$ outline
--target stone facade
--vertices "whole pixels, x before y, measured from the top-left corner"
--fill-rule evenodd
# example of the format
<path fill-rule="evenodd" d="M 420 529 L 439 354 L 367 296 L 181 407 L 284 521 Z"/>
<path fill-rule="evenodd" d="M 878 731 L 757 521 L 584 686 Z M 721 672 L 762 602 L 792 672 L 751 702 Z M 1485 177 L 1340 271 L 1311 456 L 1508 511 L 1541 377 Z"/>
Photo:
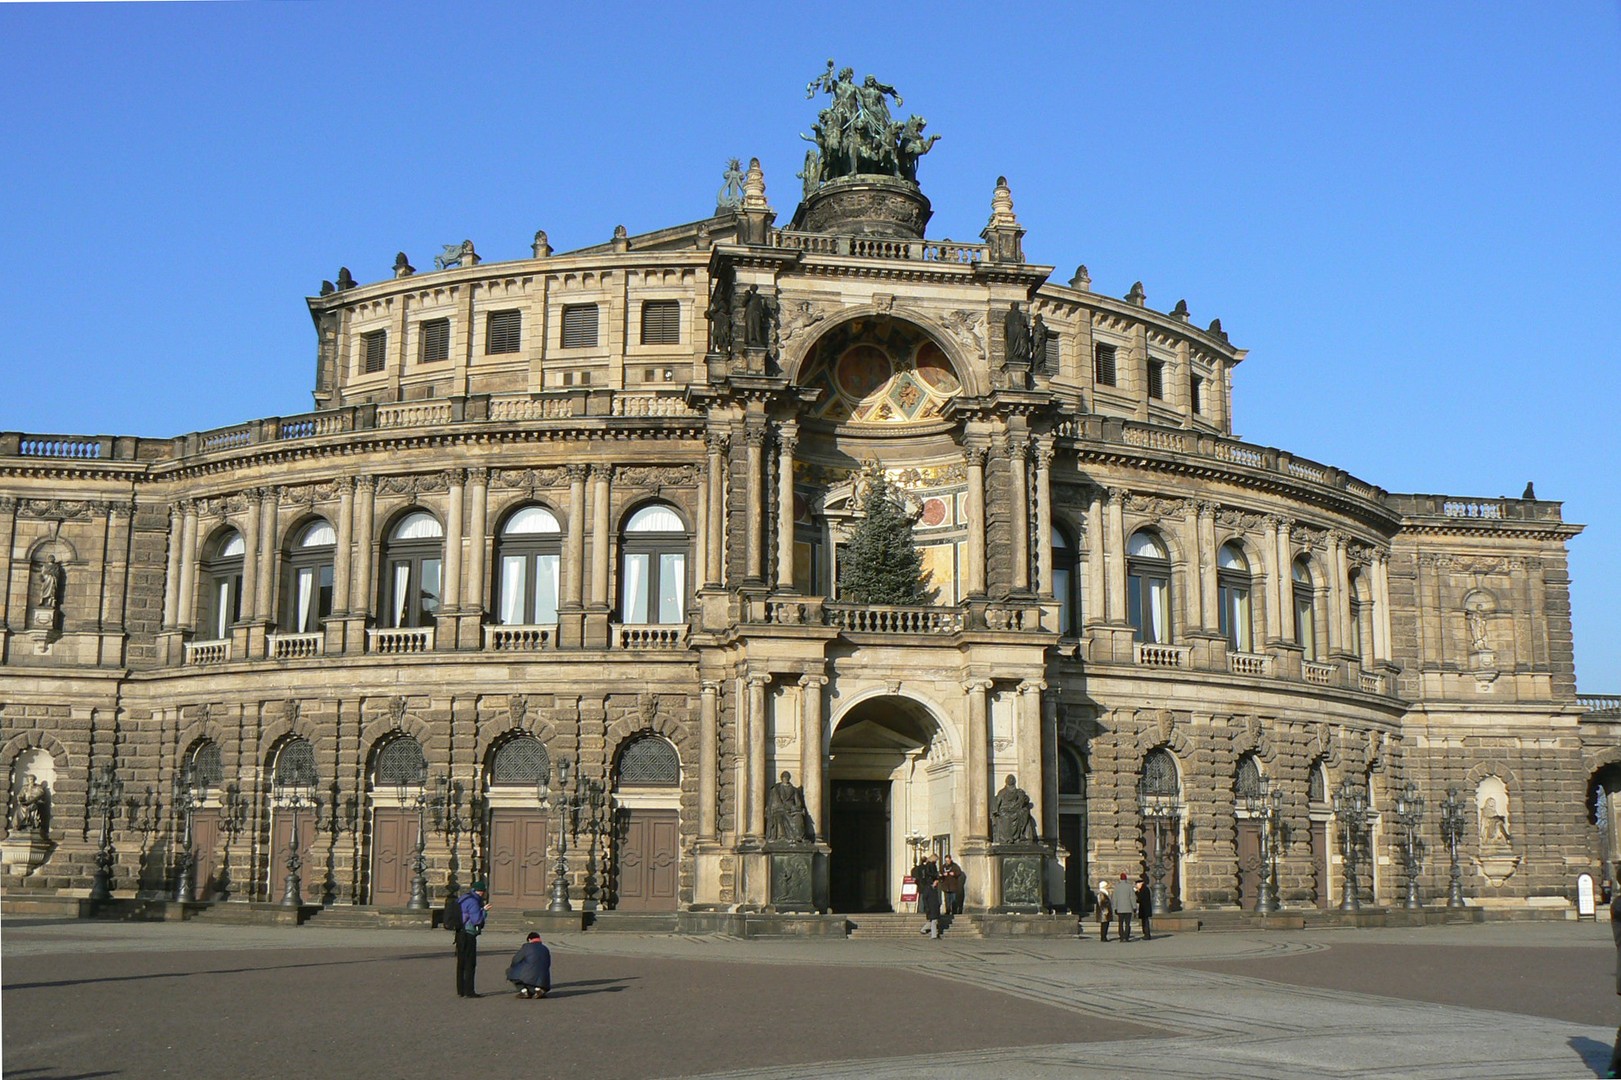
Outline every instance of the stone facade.
<path fill-rule="evenodd" d="M 648 910 L 771 906 L 766 792 L 784 770 L 805 793 L 820 908 L 890 907 L 920 849 L 948 848 L 967 868 L 970 909 L 1001 907 L 990 802 L 1008 775 L 1032 797 L 1052 908 L 1085 904 L 1086 882 L 1151 865 L 1175 906 L 1252 904 L 1265 792 L 1276 792 L 1276 888 L 1286 908 L 1336 903 L 1345 871 L 1334 793 L 1361 794 L 1371 810 L 1360 885 L 1370 902 L 1396 902 L 1406 886 L 1394 800 L 1409 783 L 1425 800 L 1421 896 L 1443 902 L 1449 869 L 1436 810 L 1454 787 L 1467 812 L 1459 856 L 1471 904 L 1565 905 L 1580 871 L 1608 874 L 1607 793 L 1621 788 L 1616 719 L 1576 699 L 1565 544 L 1577 532 L 1552 501 L 1392 494 L 1332 467 L 1231 438 L 1231 370 L 1246 357 L 1216 325 L 1090 292 L 1084 267 L 1067 287 L 1024 259 L 1010 191 L 999 184 L 982 246 L 839 228 L 840 204 L 868 213 L 854 177 L 800 229 L 776 229 L 757 162 L 738 206 L 701 221 L 559 254 L 538 235 L 532 260 L 481 263 L 468 244 L 449 268 L 324 289 L 308 302 L 317 334 L 316 410 L 171 439 L 0 434 L 0 756 L 10 771 L 8 884 L 83 895 L 108 817 L 117 893 L 170 891 L 185 828 L 176 800 L 197 799 L 199 889 L 217 898 L 275 900 L 292 837 L 301 836 L 306 900 L 397 905 L 419 822 L 432 899 L 480 874 L 537 908 L 563 835 L 576 902 Z M 870 468 L 881 468 L 907 502 L 936 599 L 919 608 L 875 609 L 839 602 L 836 565 Z M 9 855 L 26 830 L 13 811 L 27 777 L 47 769 L 51 814 L 27 857 Z M 88 779 L 110 765 L 124 787 L 109 816 Z"/>

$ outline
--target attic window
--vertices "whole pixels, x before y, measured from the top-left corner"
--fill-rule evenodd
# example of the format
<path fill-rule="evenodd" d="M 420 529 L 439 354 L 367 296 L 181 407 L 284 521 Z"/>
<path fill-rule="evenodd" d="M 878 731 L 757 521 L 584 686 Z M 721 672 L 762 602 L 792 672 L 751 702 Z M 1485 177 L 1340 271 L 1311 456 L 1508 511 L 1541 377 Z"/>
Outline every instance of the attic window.
<path fill-rule="evenodd" d="M 1095 374 L 1095 381 L 1097 385 L 1116 386 L 1116 361 L 1117 347 L 1111 344 L 1097 343 L 1094 348 Z"/>
<path fill-rule="evenodd" d="M 680 302 L 675 300 L 653 300 L 644 302 L 642 306 L 641 345 L 661 344 L 680 344 Z"/>
<path fill-rule="evenodd" d="M 562 314 L 562 333 L 561 348 L 594 348 L 598 343 L 598 305 L 594 304 L 565 305 Z"/>
<path fill-rule="evenodd" d="M 386 358 L 387 330 L 378 330 L 365 333 L 361 335 L 363 362 L 363 373 L 378 373 L 384 371 Z"/>
<path fill-rule="evenodd" d="M 486 325 L 486 355 L 518 353 L 520 349 L 521 323 L 521 312 L 515 309 L 489 312 Z"/>
<path fill-rule="evenodd" d="M 448 318 L 423 321 L 420 327 L 420 363 L 442 362 L 449 359 L 450 341 L 450 324 Z"/>

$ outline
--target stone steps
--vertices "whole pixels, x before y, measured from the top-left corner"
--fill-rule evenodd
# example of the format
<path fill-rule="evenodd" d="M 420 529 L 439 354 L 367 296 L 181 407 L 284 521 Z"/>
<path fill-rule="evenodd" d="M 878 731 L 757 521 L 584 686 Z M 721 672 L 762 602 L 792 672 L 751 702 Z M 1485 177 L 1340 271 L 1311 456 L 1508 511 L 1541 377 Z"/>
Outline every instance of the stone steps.
<path fill-rule="evenodd" d="M 847 915 L 846 919 L 849 926 L 848 938 L 862 940 L 921 938 L 920 930 L 924 920 L 920 914 L 906 913 L 867 913 Z M 979 939 L 984 936 L 975 916 L 963 915 L 942 921 L 942 937 L 961 939 Z"/>

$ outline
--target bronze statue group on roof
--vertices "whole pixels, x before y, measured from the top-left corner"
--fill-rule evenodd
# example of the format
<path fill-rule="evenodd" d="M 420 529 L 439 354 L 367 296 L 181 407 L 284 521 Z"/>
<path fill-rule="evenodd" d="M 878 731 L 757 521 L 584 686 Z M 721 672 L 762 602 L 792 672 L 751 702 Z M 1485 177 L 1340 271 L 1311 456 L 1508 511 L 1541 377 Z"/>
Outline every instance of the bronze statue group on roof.
<path fill-rule="evenodd" d="M 797 174 L 804 180 L 804 193 L 808 196 L 824 182 L 850 175 L 883 175 L 915 182 L 918 158 L 927 153 L 939 136 L 922 134 L 927 120 L 915 114 L 900 122 L 892 119 L 888 98 L 899 108 L 904 102 L 893 86 L 880 82 L 870 73 L 859 86 L 855 81 L 853 68 L 846 67 L 834 74 L 834 60 L 828 59 L 826 71 L 807 85 L 807 99 L 820 91 L 832 96 L 832 103 L 820 113 L 810 135 L 801 135 L 816 146 L 807 152 L 803 171 Z"/>

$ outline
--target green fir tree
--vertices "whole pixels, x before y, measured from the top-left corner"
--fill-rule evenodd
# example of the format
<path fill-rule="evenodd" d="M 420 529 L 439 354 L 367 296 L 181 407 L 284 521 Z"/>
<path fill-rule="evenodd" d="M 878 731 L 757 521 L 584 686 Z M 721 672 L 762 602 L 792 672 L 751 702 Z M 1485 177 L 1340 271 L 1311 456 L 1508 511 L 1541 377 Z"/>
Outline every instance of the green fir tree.
<path fill-rule="evenodd" d="M 880 472 L 875 470 L 868 474 L 868 490 L 862 504 L 864 516 L 858 520 L 840 561 L 840 599 L 846 602 L 880 605 L 920 605 L 932 602 L 934 592 L 926 583 L 921 557 L 914 542 L 912 521 Z"/>

